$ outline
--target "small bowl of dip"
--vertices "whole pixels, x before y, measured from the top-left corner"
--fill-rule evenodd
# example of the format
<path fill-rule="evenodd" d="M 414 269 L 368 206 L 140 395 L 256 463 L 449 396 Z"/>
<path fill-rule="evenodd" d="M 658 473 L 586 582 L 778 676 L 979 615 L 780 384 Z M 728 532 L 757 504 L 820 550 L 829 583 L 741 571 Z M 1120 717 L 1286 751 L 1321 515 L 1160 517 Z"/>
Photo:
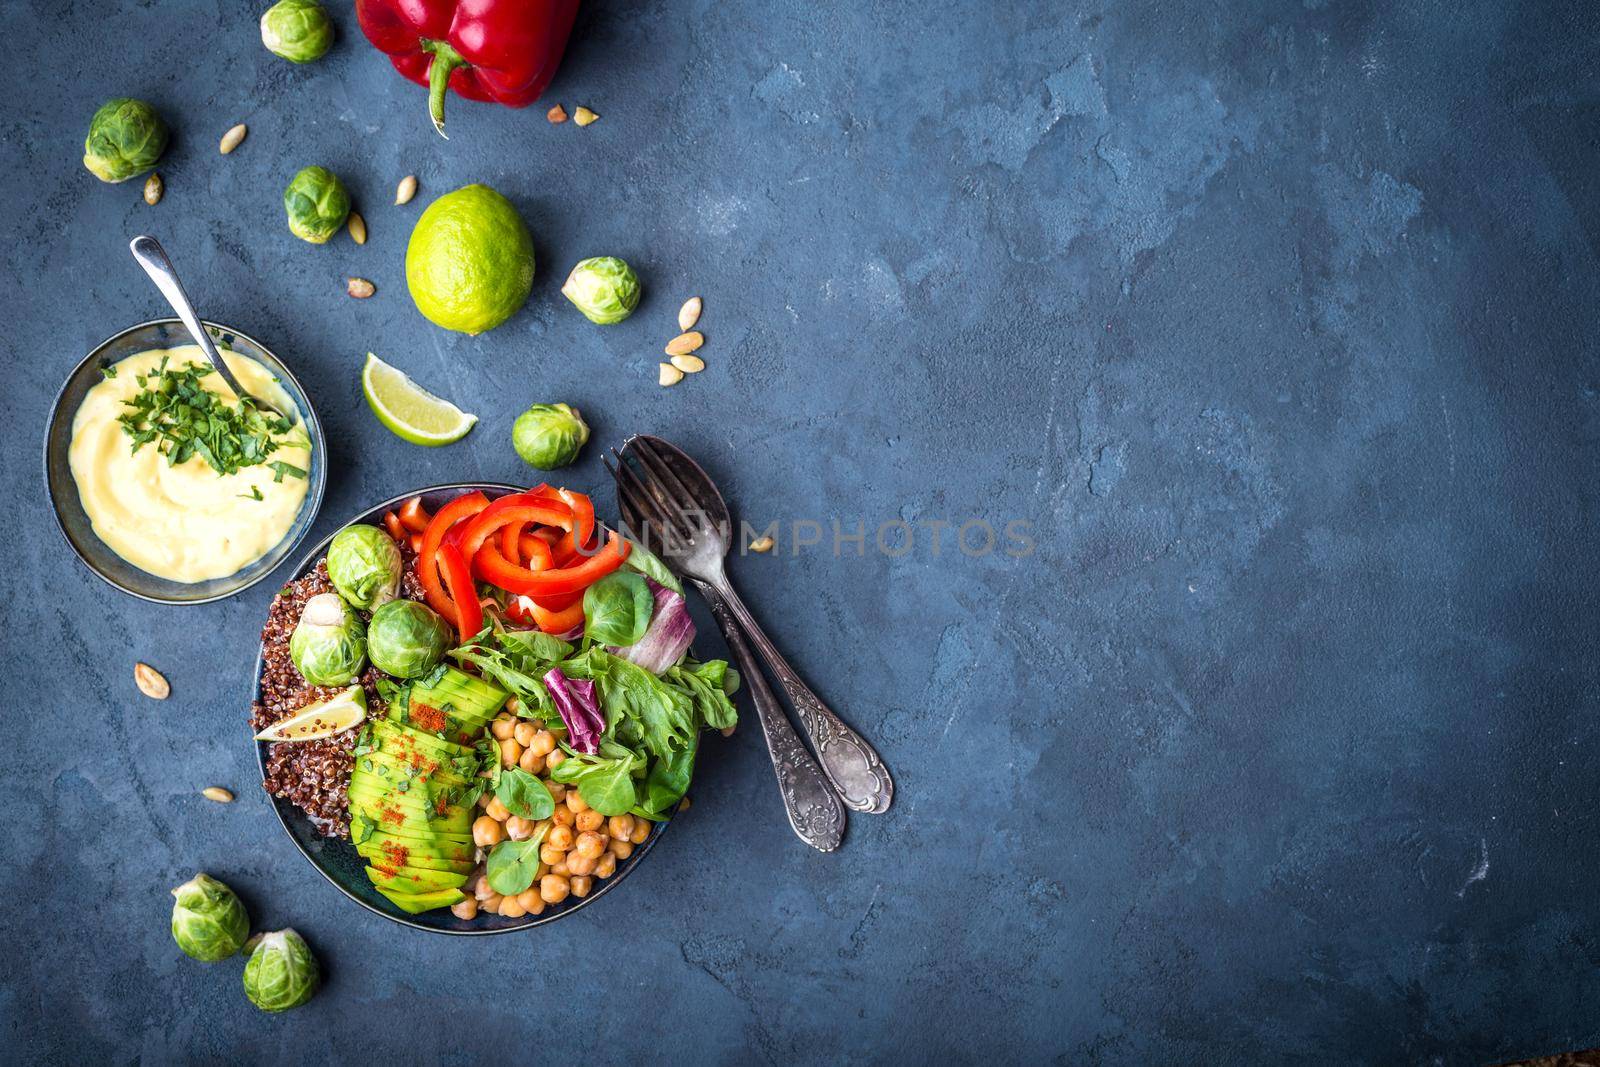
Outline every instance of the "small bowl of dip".
<path fill-rule="evenodd" d="M 45 476 L 57 522 L 66 540 L 91 571 L 118 589 L 151 602 L 199 604 L 230 596 L 262 580 L 289 556 L 308 532 L 320 506 L 326 481 L 326 448 L 320 424 L 299 382 L 273 353 L 245 333 L 209 321 L 205 325 L 236 378 L 286 413 L 286 420 L 241 404 L 176 318 L 133 325 L 96 346 L 71 373 L 54 403 L 44 443 Z"/>

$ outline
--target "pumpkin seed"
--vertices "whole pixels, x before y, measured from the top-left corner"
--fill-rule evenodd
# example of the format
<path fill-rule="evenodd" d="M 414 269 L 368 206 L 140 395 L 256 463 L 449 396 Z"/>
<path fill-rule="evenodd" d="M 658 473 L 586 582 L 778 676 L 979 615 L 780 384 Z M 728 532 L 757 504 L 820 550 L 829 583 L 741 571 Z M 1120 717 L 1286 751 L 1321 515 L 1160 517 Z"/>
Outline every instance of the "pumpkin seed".
<path fill-rule="evenodd" d="M 699 331 L 688 331 L 672 339 L 665 347 L 665 352 L 670 356 L 693 353 L 703 345 L 705 339 Z"/>
<path fill-rule="evenodd" d="M 568 115 L 563 106 L 559 103 L 548 110 L 547 115 L 548 121 L 553 124 L 558 124 L 563 123 L 568 120 Z"/>
<path fill-rule="evenodd" d="M 682 306 L 678 314 L 678 323 L 681 331 L 689 331 L 694 326 L 701 314 L 703 306 L 702 299 L 697 296 L 689 299 Z"/>
<path fill-rule="evenodd" d="M 347 226 L 353 240 L 359 245 L 365 245 L 367 238 L 367 229 L 364 219 L 359 213 L 352 211 L 348 217 Z"/>
<path fill-rule="evenodd" d="M 705 365 L 704 361 L 695 355 L 685 354 L 672 356 L 670 361 L 674 367 L 687 374 L 696 373 L 704 369 Z"/>
<path fill-rule="evenodd" d="M 585 127 L 598 120 L 600 116 L 588 108 L 583 106 L 579 106 L 574 113 L 574 121 L 581 127 Z"/>
<path fill-rule="evenodd" d="M 398 184 L 394 204 L 399 205 L 407 204 L 415 195 L 418 187 L 417 178 L 413 175 L 406 175 Z"/>
<path fill-rule="evenodd" d="M 148 205 L 154 206 L 161 200 L 164 189 L 164 182 L 158 173 L 152 173 L 145 183 L 143 191 L 143 198 Z"/>
<path fill-rule="evenodd" d="M 240 145 L 247 135 L 247 125 L 240 123 L 230 128 L 222 137 L 219 147 L 220 153 L 225 155 L 231 153 Z"/>
<path fill-rule="evenodd" d="M 775 543 L 773 538 L 769 536 L 763 536 L 751 542 L 749 546 L 751 551 L 759 553 L 765 553 L 769 551 L 773 548 Z"/>
<path fill-rule="evenodd" d="M 206 799 L 225 804 L 230 803 L 235 799 L 234 794 L 228 789 L 218 786 L 213 786 L 202 789 L 202 794 Z"/>
<path fill-rule="evenodd" d="M 669 363 L 660 363 L 659 368 L 658 381 L 661 386 L 666 387 L 674 385 L 681 381 L 684 376 L 683 372 Z"/>
<path fill-rule="evenodd" d="M 375 292 L 375 285 L 367 279 L 356 277 L 349 277 L 347 281 L 347 292 L 349 296 L 359 299 L 364 299 L 373 296 Z"/>
<path fill-rule="evenodd" d="M 170 694 L 170 685 L 165 677 L 159 672 L 145 663 L 137 662 L 134 667 L 134 676 L 136 684 L 142 693 L 154 699 L 166 699 Z"/>

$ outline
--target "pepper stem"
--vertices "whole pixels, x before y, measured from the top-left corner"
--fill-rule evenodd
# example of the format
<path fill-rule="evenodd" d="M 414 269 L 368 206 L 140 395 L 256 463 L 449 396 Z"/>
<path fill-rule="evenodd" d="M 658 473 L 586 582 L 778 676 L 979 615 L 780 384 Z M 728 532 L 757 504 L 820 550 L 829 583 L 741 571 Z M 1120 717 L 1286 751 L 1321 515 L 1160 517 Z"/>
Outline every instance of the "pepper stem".
<path fill-rule="evenodd" d="M 465 60 L 451 45 L 443 41 L 424 41 L 421 46 L 433 55 L 429 73 L 429 112 L 435 129 L 442 137 L 449 138 L 445 132 L 444 109 L 446 93 L 450 76 L 455 69 L 466 64 Z"/>

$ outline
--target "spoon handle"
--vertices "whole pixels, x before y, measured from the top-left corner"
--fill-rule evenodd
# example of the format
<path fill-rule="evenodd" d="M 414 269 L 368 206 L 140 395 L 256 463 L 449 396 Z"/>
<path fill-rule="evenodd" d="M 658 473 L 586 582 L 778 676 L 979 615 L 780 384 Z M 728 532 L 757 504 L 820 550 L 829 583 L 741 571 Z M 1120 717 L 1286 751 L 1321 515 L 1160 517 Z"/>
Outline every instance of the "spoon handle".
<path fill-rule="evenodd" d="M 738 625 L 720 593 L 708 584 L 697 583 L 721 628 L 755 706 L 779 782 L 788 819 L 799 838 L 822 852 L 834 851 L 842 841 L 847 816 L 839 798 L 795 732 L 781 706 L 761 672 Z"/>
<path fill-rule="evenodd" d="M 249 398 L 258 408 L 280 415 L 275 406 L 247 391 L 233 375 L 194 308 L 169 258 L 158 241 L 149 235 L 138 235 L 130 243 L 130 249 L 135 259 L 160 291 L 220 376 L 240 399 Z"/>
<path fill-rule="evenodd" d="M 867 741 L 838 717 L 796 673 L 767 637 L 730 584 L 725 581 L 717 591 L 748 635 L 799 716 L 802 729 L 812 744 L 822 768 L 847 806 L 853 810 L 874 814 L 885 812 L 892 802 L 893 782 L 880 757 Z"/>

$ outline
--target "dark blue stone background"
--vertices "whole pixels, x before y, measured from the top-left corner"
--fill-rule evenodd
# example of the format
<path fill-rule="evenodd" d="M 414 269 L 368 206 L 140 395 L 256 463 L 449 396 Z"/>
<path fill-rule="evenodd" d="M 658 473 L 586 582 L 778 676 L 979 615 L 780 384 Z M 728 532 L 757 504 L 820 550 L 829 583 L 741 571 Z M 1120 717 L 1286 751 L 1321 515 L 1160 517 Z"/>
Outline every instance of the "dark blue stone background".
<path fill-rule="evenodd" d="M 4 499 L 14 501 L 1 774 L 5 1058 L 90 1062 L 1041 1062 L 1474 1062 L 1600 1044 L 1595 479 L 1600 428 L 1596 16 L 1590 5 L 1367 3 L 589 3 L 552 93 L 526 112 L 453 101 L 448 144 L 426 126 L 423 91 L 396 77 L 338 4 L 339 44 L 323 63 L 295 68 L 260 48 L 253 4 L 192 0 L 124 5 L 6 1 L 4 151 Z M 588 413 L 596 438 L 567 481 L 603 490 L 600 449 L 639 429 L 664 433 L 704 460 L 748 519 L 1031 523 L 1033 555 L 969 557 L 922 525 L 911 555 L 834 556 L 830 545 L 735 561 L 735 574 L 780 645 L 881 748 L 901 788 L 890 815 L 855 818 L 838 854 L 811 853 L 788 832 L 754 723 L 704 757 L 692 811 L 627 885 L 580 916 L 527 935 L 468 941 L 410 932 L 351 906 L 297 855 L 260 793 L 245 721 L 255 638 L 273 583 L 207 608 L 154 608 L 90 577 L 51 528 L 36 457 L 49 401 L 69 367 L 101 337 L 164 309 L 125 251 L 140 230 L 165 241 L 205 313 L 260 337 L 295 366 L 327 421 L 333 470 L 317 537 L 372 501 L 425 482 L 531 478 L 509 448 L 509 422 L 530 401 L 570 400 Z M 441 332 L 417 315 L 403 287 L 403 249 L 413 220 L 431 197 L 474 180 L 510 195 L 534 231 L 541 271 L 525 311 L 479 339 Z M 261 1016 L 244 1001 L 237 962 L 203 966 L 179 956 L 167 935 L 168 889 L 199 868 L 233 882 L 264 926 L 296 925 L 328 964 L 327 989 L 292 1016 Z M 151 99 L 175 126 L 161 205 L 92 179 L 77 161 L 89 114 L 116 94 Z M 370 348 L 483 416 L 463 444 L 425 451 L 391 438 L 363 406 L 357 368 Z M 286 233 L 279 194 L 293 171 L 318 162 L 345 176 L 372 235 L 312 248 Z M 591 327 L 557 293 L 569 265 L 594 253 L 627 256 L 644 278 L 646 301 L 623 326 Z M 707 371 L 669 391 L 653 381 L 679 302 L 704 295 Z M 174 697 L 157 705 L 132 689 L 135 658 L 166 671 Z M 543 121 L 554 100 L 604 116 L 588 130 Z M 242 120 L 250 138 L 224 159 L 217 138 Z M 406 172 L 423 183 L 412 206 L 389 204 Z M 346 274 L 375 280 L 374 300 L 347 299 Z M 214 782 L 240 793 L 230 808 L 197 797 Z"/>

